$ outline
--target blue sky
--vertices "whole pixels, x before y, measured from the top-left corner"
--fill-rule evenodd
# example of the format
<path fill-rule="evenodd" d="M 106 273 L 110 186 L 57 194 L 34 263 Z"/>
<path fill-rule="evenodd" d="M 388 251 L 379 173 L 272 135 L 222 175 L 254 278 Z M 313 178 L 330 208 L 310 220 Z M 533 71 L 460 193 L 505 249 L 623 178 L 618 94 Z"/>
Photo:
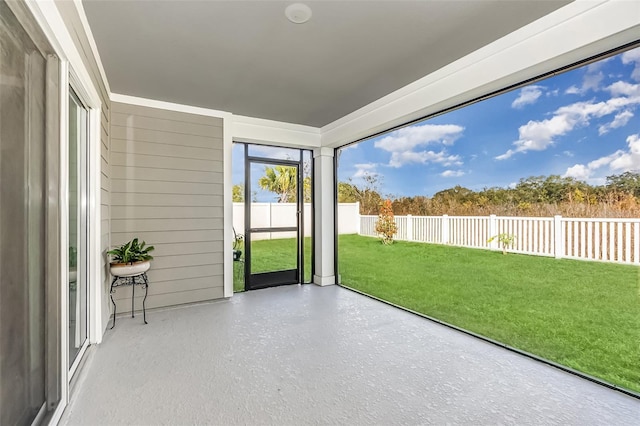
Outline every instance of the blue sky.
<path fill-rule="evenodd" d="M 354 183 L 361 183 L 364 173 L 376 174 L 381 178 L 383 194 L 397 196 L 428 195 L 458 184 L 476 190 L 486 187 L 514 185 L 521 178 L 537 175 L 557 175 L 573 177 L 591 184 L 602 184 L 608 175 L 640 170 L 640 47 L 475 104 L 380 136 L 343 150 L 340 155 L 339 180 L 344 181 L 351 178 Z"/>

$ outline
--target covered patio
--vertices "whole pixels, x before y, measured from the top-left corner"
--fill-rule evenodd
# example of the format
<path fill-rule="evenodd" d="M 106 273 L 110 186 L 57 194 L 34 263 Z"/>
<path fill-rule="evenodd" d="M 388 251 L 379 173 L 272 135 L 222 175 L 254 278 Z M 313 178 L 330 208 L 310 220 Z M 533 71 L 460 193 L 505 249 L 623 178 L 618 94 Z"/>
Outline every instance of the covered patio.
<path fill-rule="evenodd" d="M 341 287 L 337 249 L 338 162 L 341 148 L 497 95 L 640 44 L 640 2 L 599 0 L 501 1 L 313 1 L 297 4 L 287 1 L 0 1 L 0 42 L 13 60 L 0 62 L 0 97 L 2 129 L 2 248 L 16 257 L 4 256 L 0 332 L 3 382 L 0 415 L 1 424 L 416 424 L 421 423 L 486 424 L 504 423 L 637 424 L 640 416 L 639 400 Z M 293 166 L 298 177 L 296 223 L 263 228 L 251 222 L 251 208 L 245 210 L 245 285 L 257 274 L 292 272 L 293 280 L 266 280 L 261 284 L 287 286 L 234 294 L 235 242 L 233 215 L 235 176 L 233 144 L 244 144 L 244 200 L 249 206 L 251 164 Z M 112 249 L 139 240 L 156 247 L 145 292 L 124 287 L 113 293 Z M 260 255 L 251 256 L 251 233 L 294 232 L 297 238 L 289 259 L 295 269 L 255 271 Z M 254 147 L 296 150 L 300 158 L 257 155 Z M 310 254 L 305 256 L 304 205 L 309 202 Z M 305 200 L 303 173 L 308 173 L 310 196 Z M 114 330 L 110 329 L 116 306 L 119 315 Z M 299 285 L 307 272 L 312 285 Z"/>
<path fill-rule="evenodd" d="M 106 333 L 102 344 L 92 348 L 78 382 L 80 392 L 76 392 L 61 423 L 72 425 L 97 424 L 495 424 L 637 424 L 640 413 L 638 400 L 617 392 L 338 286 L 296 285 L 249 292 L 227 300 L 152 311 L 148 316 L 149 324 L 144 326 L 141 318 L 119 318 L 115 329 Z"/>

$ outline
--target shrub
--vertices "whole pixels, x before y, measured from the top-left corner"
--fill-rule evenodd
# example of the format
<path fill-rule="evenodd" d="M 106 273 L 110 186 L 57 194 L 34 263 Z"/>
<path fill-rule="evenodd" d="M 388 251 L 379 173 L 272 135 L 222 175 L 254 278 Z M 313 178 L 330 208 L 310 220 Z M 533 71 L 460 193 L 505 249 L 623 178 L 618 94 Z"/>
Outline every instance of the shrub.
<path fill-rule="evenodd" d="M 510 247 L 514 244 L 516 237 L 515 235 L 506 233 L 502 233 L 488 239 L 487 242 L 490 243 L 497 240 L 501 246 L 503 255 L 506 254 L 506 249 Z"/>
<path fill-rule="evenodd" d="M 394 219 L 391 201 L 388 199 L 381 203 L 379 216 L 375 228 L 376 233 L 380 235 L 382 244 L 389 245 L 393 243 L 393 237 L 397 232 L 397 226 Z"/>

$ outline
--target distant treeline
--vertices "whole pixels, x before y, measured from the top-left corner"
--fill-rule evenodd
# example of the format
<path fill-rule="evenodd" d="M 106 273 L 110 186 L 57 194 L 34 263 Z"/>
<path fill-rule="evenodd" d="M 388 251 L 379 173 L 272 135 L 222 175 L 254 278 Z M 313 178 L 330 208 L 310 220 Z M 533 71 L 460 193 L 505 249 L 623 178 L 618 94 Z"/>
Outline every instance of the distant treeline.
<path fill-rule="evenodd" d="M 534 176 L 522 179 L 512 188 L 491 187 L 476 191 L 458 185 L 436 193 L 433 197 L 420 196 L 402 197 L 380 194 L 378 177 L 374 175 L 366 175 L 363 184 L 357 185 L 352 182 L 338 182 L 338 202 L 360 202 L 360 214 L 377 215 L 382 201 L 387 198 L 391 200 L 394 214 L 401 215 L 439 216 L 444 214 L 453 215 L 488 215 L 492 214 L 508 216 L 552 216 L 558 214 L 568 217 L 640 217 L 640 172 L 626 172 L 621 174 L 608 176 L 604 185 L 594 186 L 575 179 L 556 175 L 546 176 Z"/>

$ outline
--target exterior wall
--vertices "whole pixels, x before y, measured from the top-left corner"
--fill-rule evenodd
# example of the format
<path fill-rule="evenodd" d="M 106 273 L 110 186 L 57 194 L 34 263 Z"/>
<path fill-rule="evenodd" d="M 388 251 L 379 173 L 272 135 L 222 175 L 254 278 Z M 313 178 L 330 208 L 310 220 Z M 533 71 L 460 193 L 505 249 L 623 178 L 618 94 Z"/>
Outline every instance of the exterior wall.
<path fill-rule="evenodd" d="M 151 308 L 214 299 L 223 297 L 223 120 L 218 118 L 113 102 L 111 116 L 111 215 L 111 233 L 112 245 L 119 245 L 137 236 L 156 248 L 149 276 L 150 284 L 146 307 Z M 131 289 L 127 286 L 114 294 L 119 313 L 130 310 Z M 136 291 L 136 310 L 141 308 L 142 292 Z"/>
<path fill-rule="evenodd" d="M 110 91 L 101 74 L 100 68 L 93 53 L 92 48 L 79 15 L 78 10 L 72 1 L 54 2 L 81 57 L 83 64 L 88 71 L 93 84 L 97 90 L 101 101 L 101 124 L 100 135 L 101 143 L 100 148 L 101 164 L 100 169 L 101 209 L 101 231 L 100 244 L 102 259 L 102 269 L 101 273 L 103 293 L 102 302 L 102 324 L 106 326 L 110 311 L 110 301 L 108 296 L 109 292 L 110 278 L 107 255 L 110 245 L 110 200 L 111 184 L 110 180 L 111 170 L 109 161 L 110 139 L 110 114 L 111 104 L 109 95 Z"/>

